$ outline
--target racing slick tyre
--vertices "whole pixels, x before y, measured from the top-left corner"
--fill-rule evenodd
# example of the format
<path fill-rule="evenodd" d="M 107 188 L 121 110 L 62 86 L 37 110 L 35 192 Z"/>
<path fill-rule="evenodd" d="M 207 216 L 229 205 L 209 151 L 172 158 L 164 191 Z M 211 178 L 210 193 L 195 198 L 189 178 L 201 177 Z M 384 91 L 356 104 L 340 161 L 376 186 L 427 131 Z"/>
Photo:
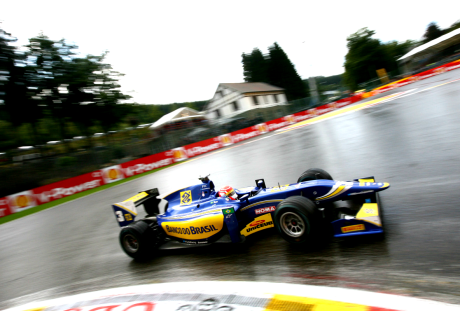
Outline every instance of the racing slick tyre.
<path fill-rule="evenodd" d="M 333 180 L 333 179 L 330 174 L 323 170 L 318 168 L 311 168 L 301 174 L 301 175 L 298 179 L 297 183 L 305 181 L 320 179 L 322 179 Z"/>
<path fill-rule="evenodd" d="M 308 242 L 317 231 L 316 225 L 314 220 L 317 216 L 317 208 L 314 202 L 307 198 L 300 196 L 292 196 L 282 201 L 277 207 L 274 214 L 274 220 L 275 226 L 281 236 L 287 241 L 294 244 L 300 244 Z"/>
<path fill-rule="evenodd" d="M 155 234 L 154 229 L 150 227 L 148 223 L 143 221 L 139 221 L 131 224 L 123 228 L 122 229 L 119 236 L 120 243 L 123 250 L 127 255 L 137 260 L 143 260 L 147 259 L 153 255 L 153 252 L 156 247 L 155 242 Z"/>

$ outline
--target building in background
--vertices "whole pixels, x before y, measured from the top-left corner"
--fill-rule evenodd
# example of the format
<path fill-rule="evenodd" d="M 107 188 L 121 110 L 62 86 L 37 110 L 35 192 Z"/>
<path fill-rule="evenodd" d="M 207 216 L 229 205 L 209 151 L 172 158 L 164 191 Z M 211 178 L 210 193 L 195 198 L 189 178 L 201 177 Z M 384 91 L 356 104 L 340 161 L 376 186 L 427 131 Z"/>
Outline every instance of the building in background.
<path fill-rule="evenodd" d="M 286 107 L 287 103 L 286 96 L 283 89 L 266 83 L 257 82 L 251 83 L 220 83 L 213 97 L 205 107 L 204 112 L 208 120 L 216 122 L 219 121 L 224 122 L 229 119 L 242 118 L 249 120 L 254 120 L 258 119 L 263 120 L 265 114 L 276 115 L 282 116 L 286 114 Z"/>

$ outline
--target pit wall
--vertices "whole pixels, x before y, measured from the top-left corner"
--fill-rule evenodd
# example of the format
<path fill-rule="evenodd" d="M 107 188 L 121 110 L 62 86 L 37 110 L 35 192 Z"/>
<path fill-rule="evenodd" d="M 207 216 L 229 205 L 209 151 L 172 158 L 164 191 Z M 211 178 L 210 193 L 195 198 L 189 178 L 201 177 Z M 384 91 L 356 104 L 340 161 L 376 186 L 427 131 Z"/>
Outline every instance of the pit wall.
<path fill-rule="evenodd" d="M 460 68 L 460 59 L 432 69 L 388 84 L 375 89 L 370 92 L 359 94 L 324 105 L 263 123 L 216 137 L 145 157 L 109 167 L 65 180 L 0 198 L 0 218 L 16 213 L 62 198 L 120 180 L 191 158 L 273 131 L 295 123 L 316 117 L 354 103 L 360 100 L 421 80 L 449 71 Z"/>

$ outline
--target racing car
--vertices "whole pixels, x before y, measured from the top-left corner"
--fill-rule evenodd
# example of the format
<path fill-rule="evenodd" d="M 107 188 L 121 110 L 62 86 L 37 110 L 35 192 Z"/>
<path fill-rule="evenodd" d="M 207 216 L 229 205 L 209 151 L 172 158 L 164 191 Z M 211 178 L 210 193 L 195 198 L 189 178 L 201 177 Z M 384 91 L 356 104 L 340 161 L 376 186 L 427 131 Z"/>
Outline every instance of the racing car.
<path fill-rule="evenodd" d="M 111 205 L 121 229 L 119 240 L 122 248 L 126 254 L 135 259 L 147 259 L 169 243 L 178 243 L 189 246 L 200 246 L 213 243 L 240 243 L 245 241 L 247 237 L 261 231 L 273 228 L 287 241 L 294 244 L 308 244 L 324 225 L 332 228 L 334 237 L 343 237 L 383 233 L 381 214 L 378 192 L 389 188 L 390 184 L 386 182 L 376 182 L 373 177 L 360 178 L 349 181 L 336 181 L 324 169 L 312 168 L 301 174 L 296 183 L 267 187 L 264 179 L 255 179 L 255 186 L 236 189 L 225 187 L 217 191 L 209 176 L 199 177 L 200 183 L 175 191 L 161 198 L 157 188 L 143 191 L 124 201 Z M 147 215 L 142 219 L 135 221 L 138 205 L 143 205 Z M 166 201 L 164 213 L 160 213 L 159 205 L 162 200 Z M 346 206 L 337 206 L 338 201 L 351 202 Z"/>

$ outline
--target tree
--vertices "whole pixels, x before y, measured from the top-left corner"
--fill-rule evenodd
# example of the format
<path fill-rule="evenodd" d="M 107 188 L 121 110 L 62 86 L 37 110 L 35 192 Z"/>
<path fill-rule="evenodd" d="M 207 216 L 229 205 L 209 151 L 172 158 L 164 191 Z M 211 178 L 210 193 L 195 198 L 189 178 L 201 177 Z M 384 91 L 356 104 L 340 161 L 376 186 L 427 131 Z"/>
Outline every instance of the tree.
<path fill-rule="evenodd" d="M 0 103 L 2 104 L 4 112 L 4 118 L 12 123 L 13 126 L 18 126 L 24 123 L 31 122 L 33 127 L 33 136 L 37 144 L 38 138 L 36 127 L 36 122 L 37 118 L 40 114 L 39 108 L 31 99 L 28 95 L 29 91 L 27 87 L 26 74 L 24 64 L 25 56 L 18 53 L 15 47 L 10 45 L 17 40 L 8 33 L 0 28 Z"/>
<path fill-rule="evenodd" d="M 383 68 L 386 68 L 388 60 L 385 50 L 378 39 L 371 38 L 375 33 L 375 32 L 366 28 L 362 28 L 357 32 L 351 35 L 347 39 L 348 52 L 345 58 L 345 77 L 345 82 L 353 92 L 358 89 L 358 84 L 377 78 L 376 70 Z"/>
<path fill-rule="evenodd" d="M 296 71 L 294 66 L 280 46 L 276 42 L 271 46 L 269 48 L 269 54 L 264 57 L 260 50 L 256 48 L 248 55 L 242 53 L 242 59 L 244 74 L 244 78 L 246 82 L 265 82 L 285 89 L 285 93 L 289 101 L 292 100 L 306 97 L 307 95 L 305 85 Z"/>
<path fill-rule="evenodd" d="M 448 33 L 456 29 L 460 28 L 460 20 L 459 20 L 454 23 L 448 28 L 444 30 L 444 33 Z"/>
<path fill-rule="evenodd" d="M 242 55 L 242 59 L 244 75 L 244 80 L 247 82 L 269 82 L 268 71 L 268 63 L 267 61 L 259 49 L 255 48 L 251 53 L 247 55 L 243 53 Z"/>
<path fill-rule="evenodd" d="M 280 87 L 284 88 L 288 100 L 293 100 L 303 98 L 307 96 L 306 92 L 305 87 L 300 77 L 297 73 L 294 66 L 286 54 L 279 45 L 275 42 L 273 46 L 269 47 L 269 62 L 268 71 L 270 84 Z"/>
<path fill-rule="evenodd" d="M 424 35 L 423 36 L 423 43 L 426 43 L 439 37 L 443 35 L 444 33 L 438 26 L 435 22 L 433 22 L 428 25 Z"/>
<path fill-rule="evenodd" d="M 407 40 L 403 42 L 392 41 L 382 44 L 382 47 L 386 55 L 386 59 L 387 63 L 386 68 L 387 72 L 393 75 L 398 75 L 403 73 L 399 69 L 398 63 L 398 59 L 407 53 L 416 46 L 416 42 L 411 40 Z"/>
<path fill-rule="evenodd" d="M 126 112 L 129 107 L 124 105 L 119 105 L 120 101 L 131 98 L 119 91 L 118 79 L 122 74 L 114 71 L 110 65 L 103 62 L 106 53 L 100 56 L 88 55 L 83 58 L 77 58 L 73 51 L 77 46 L 67 44 L 64 39 L 58 41 L 54 41 L 41 34 L 29 40 L 27 59 L 28 81 L 34 93 L 32 97 L 42 106 L 48 110 L 59 125 L 61 139 L 70 138 L 65 125 L 71 121 L 77 124 L 83 134 L 88 137 L 92 136 L 91 130 L 99 126 L 106 132 L 114 128 L 120 120 L 124 118 Z"/>
<path fill-rule="evenodd" d="M 68 117 L 70 103 L 66 98 L 67 91 L 66 89 L 69 73 L 69 68 L 68 63 L 71 62 L 72 56 L 76 54 L 72 51 L 78 47 L 71 45 L 67 45 L 64 39 L 57 41 L 53 41 L 43 34 L 41 34 L 36 37 L 29 39 L 28 51 L 26 53 L 27 60 L 26 73 L 28 88 L 35 106 L 43 107 L 51 112 L 51 114 L 59 124 L 61 139 L 69 138 L 66 133 L 66 121 Z M 35 123 L 40 118 L 35 117 Z"/>

